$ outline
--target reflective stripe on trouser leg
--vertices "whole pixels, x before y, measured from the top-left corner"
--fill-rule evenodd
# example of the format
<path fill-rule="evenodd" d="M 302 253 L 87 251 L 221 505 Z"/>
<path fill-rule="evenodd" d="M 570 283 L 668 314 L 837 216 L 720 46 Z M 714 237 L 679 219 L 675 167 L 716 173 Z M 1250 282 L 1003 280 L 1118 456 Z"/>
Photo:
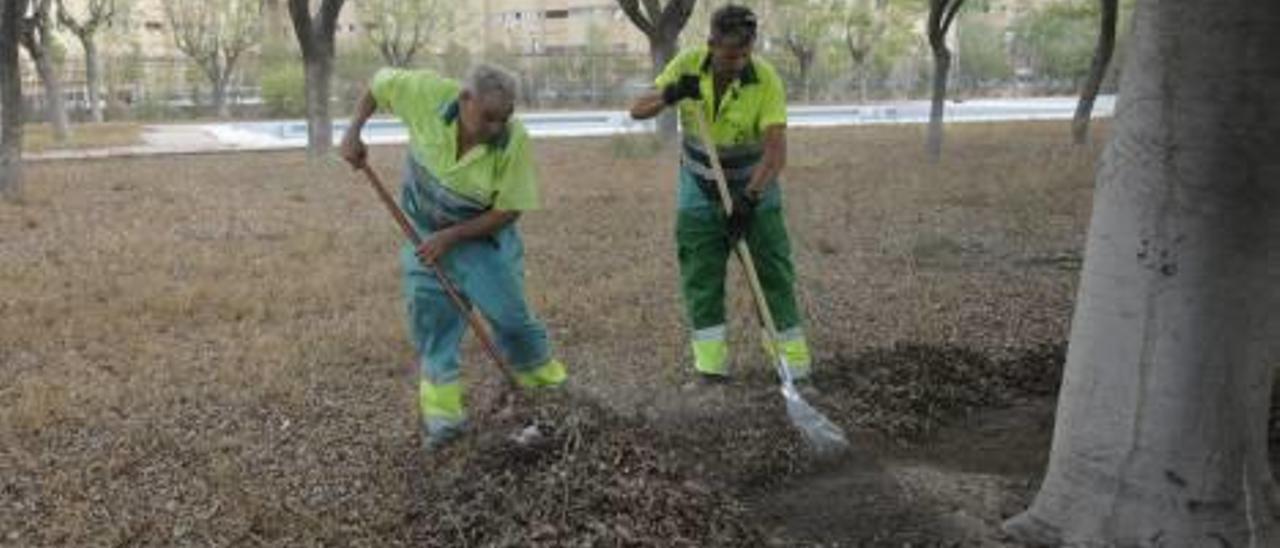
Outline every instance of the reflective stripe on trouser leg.
<path fill-rule="evenodd" d="M 419 384 L 419 404 L 424 425 L 432 436 L 442 436 L 466 423 L 459 373 L 459 346 L 465 327 L 464 319 L 448 298 L 433 275 L 422 268 L 411 247 L 406 245 L 401 252 L 401 257 L 410 335 L 418 355 L 421 378 Z"/>
<path fill-rule="evenodd" d="M 457 382 L 434 384 L 424 378 L 419 384 L 419 402 L 425 424 L 429 432 L 438 433 L 454 428 L 460 427 L 465 421 L 465 412 L 463 404 L 461 383 Z"/>
<path fill-rule="evenodd" d="M 725 340 L 725 280 L 728 252 L 722 220 L 709 210 L 696 211 L 682 210 L 678 214 L 676 237 L 681 279 L 681 290 L 685 305 L 687 320 L 693 330 L 692 344 L 695 370 L 705 374 L 727 375 L 727 346 Z"/>
<path fill-rule="evenodd" d="M 517 383 L 524 388 L 542 388 L 559 386 L 567 380 L 567 370 L 563 363 L 555 359 L 551 359 L 542 365 L 526 371 L 516 370 L 515 375 Z"/>
<path fill-rule="evenodd" d="M 723 325 L 693 331 L 692 340 L 692 345 L 695 369 L 700 373 L 712 375 L 727 376 L 728 372 L 727 364 L 728 350 L 726 340 L 726 329 Z"/>
<path fill-rule="evenodd" d="M 794 268 L 791 260 L 789 239 L 785 225 L 785 218 L 780 208 L 756 210 L 747 240 L 766 300 L 778 331 L 776 345 L 782 352 L 795 379 L 806 379 L 811 373 L 811 354 L 804 336 L 794 292 Z M 773 345 L 766 344 L 766 348 L 776 360 Z"/>
<path fill-rule="evenodd" d="M 810 351 L 803 332 L 798 326 L 778 334 L 778 340 L 771 344 L 767 341 L 762 341 L 765 349 L 771 359 L 777 359 L 776 349 L 780 349 L 785 357 L 794 379 L 799 380 L 808 378 L 812 371 L 812 360 Z"/>

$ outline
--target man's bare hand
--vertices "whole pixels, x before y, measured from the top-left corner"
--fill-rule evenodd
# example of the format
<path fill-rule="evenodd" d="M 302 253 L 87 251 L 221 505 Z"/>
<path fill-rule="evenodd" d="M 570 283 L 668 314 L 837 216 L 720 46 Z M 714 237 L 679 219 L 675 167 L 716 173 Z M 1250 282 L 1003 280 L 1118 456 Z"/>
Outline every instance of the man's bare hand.
<path fill-rule="evenodd" d="M 341 147 L 341 155 L 346 162 L 351 165 L 353 169 L 359 170 L 367 167 L 368 152 L 367 147 L 357 132 L 344 137 Z"/>
<path fill-rule="evenodd" d="M 423 264 L 428 265 L 433 265 L 443 257 L 454 246 L 457 241 L 452 232 L 444 230 L 431 235 L 422 242 L 416 249 L 416 255 Z"/>

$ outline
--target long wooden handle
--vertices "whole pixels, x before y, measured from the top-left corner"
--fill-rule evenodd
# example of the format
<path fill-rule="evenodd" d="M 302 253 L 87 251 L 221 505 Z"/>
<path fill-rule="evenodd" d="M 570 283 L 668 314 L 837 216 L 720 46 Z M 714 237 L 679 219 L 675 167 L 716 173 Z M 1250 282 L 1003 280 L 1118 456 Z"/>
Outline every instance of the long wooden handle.
<path fill-rule="evenodd" d="M 435 275 L 448 296 L 460 313 L 464 315 L 485 351 L 511 386 L 516 386 L 515 381 L 503 357 L 490 337 L 486 328 L 476 312 L 438 264 L 426 265 Z M 377 173 L 366 163 L 360 169 L 366 176 L 382 202 L 400 227 L 404 234 L 416 248 L 422 243 L 422 238 L 386 189 Z"/>
<path fill-rule="evenodd" d="M 777 341 L 777 330 L 756 271 L 753 259 L 745 240 L 740 238 L 735 244 L 735 251 L 743 267 L 756 303 L 758 313 L 769 338 L 768 344 L 772 349 Z M 711 137 L 707 120 L 702 105 L 697 105 L 695 118 L 698 128 L 698 133 L 712 165 L 719 196 L 727 217 L 733 213 L 733 204 L 725 175 L 714 142 Z"/>

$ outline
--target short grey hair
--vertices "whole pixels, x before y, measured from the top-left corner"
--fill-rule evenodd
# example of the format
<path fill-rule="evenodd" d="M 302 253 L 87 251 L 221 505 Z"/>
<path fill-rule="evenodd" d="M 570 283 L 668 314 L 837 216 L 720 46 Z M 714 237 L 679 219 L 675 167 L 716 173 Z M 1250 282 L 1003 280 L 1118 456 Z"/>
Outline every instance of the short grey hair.
<path fill-rule="evenodd" d="M 485 95 L 493 93 L 501 93 L 515 102 L 518 96 L 518 80 L 512 72 L 500 66 L 486 63 L 482 63 L 472 67 L 468 72 L 463 83 L 463 89 L 474 95 Z"/>

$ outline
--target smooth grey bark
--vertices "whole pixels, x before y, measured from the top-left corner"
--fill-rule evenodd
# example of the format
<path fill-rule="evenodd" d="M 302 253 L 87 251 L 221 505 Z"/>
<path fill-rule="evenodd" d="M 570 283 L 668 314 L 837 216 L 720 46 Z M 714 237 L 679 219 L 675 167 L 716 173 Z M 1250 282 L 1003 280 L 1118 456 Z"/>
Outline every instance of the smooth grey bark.
<path fill-rule="evenodd" d="M 1078 546 L 1210 546 L 1269 547 L 1278 545 L 1276 490 L 1267 457 L 1267 417 L 1274 366 L 1280 356 L 1280 209 L 1280 55 L 1280 3 L 1254 0 L 1181 1 L 1140 0 L 1122 79 L 1114 133 L 1098 172 L 1095 200 L 1047 475 L 1030 509 L 1006 523 L 1006 530 L 1025 543 Z"/>
<path fill-rule="evenodd" d="M 35 66 L 44 90 L 46 114 L 46 118 L 50 125 L 56 142 L 64 143 L 70 139 L 70 125 L 61 81 L 56 64 L 50 54 L 52 18 L 50 13 L 52 9 L 52 0 L 36 0 L 33 12 L 24 20 L 20 40 Z"/>
<path fill-rule="evenodd" d="M 22 156 L 23 124 L 24 123 L 19 55 L 20 46 L 18 37 L 28 5 L 28 0 L 3 0 L 0 4 L 0 197 L 17 200 L 22 194 L 23 173 Z"/>
<path fill-rule="evenodd" d="M 697 0 L 669 0 L 664 4 L 659 0 L 618 0 L 618 4 L 632 22 L 649 40 L 652 65 L 652 74 L 655 78 L 678 53 L 678 37 L 691 16 Z M 666 110 L 658 119 L 659 134 L 667 137 L 674 136 L 677 132 L 677 125 L 674 113 Z"/>
<path fill-rule="evenodd" d="M 94 121 L 100 123 L 105 120 L 101 102 L 102 76 L 101 63 L 97 41 L 97 32 L 103 25 L 111 23 L 116 16 L 120 6 L 117 0 L 90 0 L 86 7 L 87 16 L 78 19 L 67 7 L 64 0 L 57 0 L 59 23 L 73 33 L 80 42 L 85 55 L 86 84 L 91 114 Z"/>
<path fill-rule="evenodd" d="M 306 83 L 306 111 L 308 126 L 308 152 L 310 157 L 315 158 L 326 156 L 333 146 L 332 118 L 330 113 L 331 87 L 335 50 L 334 36 L 338 17 L 344 4 L 344 0 L 322 0 L 315 16 L 310 12 L 308 0 L 289 0 L 288 9 L 303 57 Z"/>
<path fill-rule="evenodd" d="M 932 100 L 926 147 L 926 152 L 931 161 L 936 162 L 940 160 L 943 146 L 943 122 L 948 76 L 952 61 L 952 55 L 946 44 L 946 36 L 965 0 L 929 0 L 930 9 L 926 28 L 929 42 L 934 58 L 934 68 Z"/>

